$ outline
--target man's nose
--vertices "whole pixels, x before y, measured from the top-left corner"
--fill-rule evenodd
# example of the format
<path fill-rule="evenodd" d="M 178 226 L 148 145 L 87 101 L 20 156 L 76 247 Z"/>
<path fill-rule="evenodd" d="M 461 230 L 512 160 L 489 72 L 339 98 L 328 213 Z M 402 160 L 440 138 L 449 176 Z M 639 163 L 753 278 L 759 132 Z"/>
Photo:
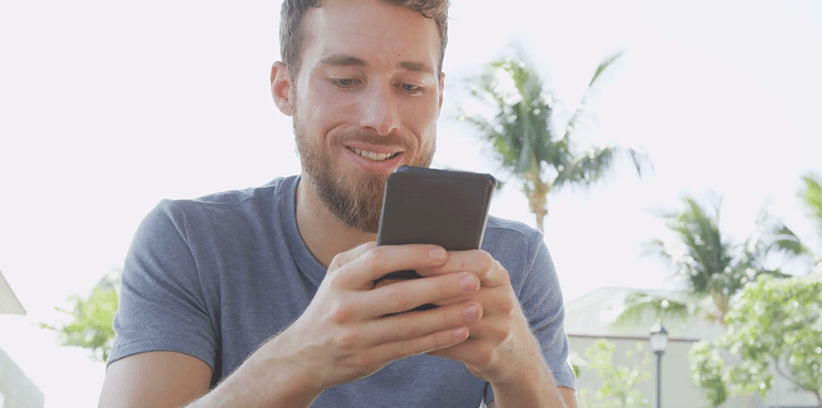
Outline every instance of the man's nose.
<path fill-rule="evenodd" d="M 373 129 L 379 135 L 384 136 L 389 134 L 397 129 L 399 125 L 398 109 L 396 100 L 397 96 L 392 86 L 388 84 L 376 84 L 372 83 L 367 90 L 362 96 L 360 103 L 360 126 Z"/>

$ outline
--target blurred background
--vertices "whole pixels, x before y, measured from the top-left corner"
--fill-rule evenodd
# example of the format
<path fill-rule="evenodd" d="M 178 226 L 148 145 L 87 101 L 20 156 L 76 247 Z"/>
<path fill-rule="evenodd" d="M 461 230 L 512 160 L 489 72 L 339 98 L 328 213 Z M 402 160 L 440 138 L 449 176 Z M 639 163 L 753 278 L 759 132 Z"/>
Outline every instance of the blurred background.
<path fill-rule="evenodd" d="M 822 3 L 815 1 L 755 2 L 558 2 L 453 0 L 445 65 L 446 91 L 434 166 L 491 172 L 507 183 L 494 199 L 492 214 L 536 225 L 519 180 L 497 165 L 477 129 L 457 119 L 466 112 L 482 113 L 469 91 L 493 60 L 522 55 L 551 96 L 554 123 L 568 123 L 584 98 L 585 108 L 573 134 L 582 147 L 615 144 L 644 152 L 651 166 L 639 178 L 628 160 L 617 161 L 602 181 L 589 188 L 563 188 L 549 194 L 545 233 L 568 303 L 604 287 L 674 290 L 682 287 L 668 264 L 642 254 L 648 240 L 671 235 L 659 213 L 683 210 L 682 196 L 689 195 L 705 203 L 721 202 L 718 225 L 730 240 L 743 241 L 755 231 L 757 216 L 765 209 L 805 242 L 821 247 L 799 196 L 804 174 L 822 175 L 822 78 Z M 45 407 L 96 405 L 105 365 L 91 360 L 87 349 L 60 346 L 57 332 L 40 327 L 65 323 L 68 316 L 54 308 L 72 309 L 75 295 L 86 297 L 102 278 L 119 270 L 133 234 L 144 215 L 162 198 L 187 198 L 223 190 L 254 186 L 300 171 L 289 120 L 272 103 L 268 87 L 270 64 L 278 59 L 278 1 L 212 2 L 110 2 L 91 0 L 3 3 L 0 11 L 0 270 L 28 315 L 0 315 L 0 347 L 45 395 Z M 592 88 L 588 85 L 600 62 L 619 54 Z"/>

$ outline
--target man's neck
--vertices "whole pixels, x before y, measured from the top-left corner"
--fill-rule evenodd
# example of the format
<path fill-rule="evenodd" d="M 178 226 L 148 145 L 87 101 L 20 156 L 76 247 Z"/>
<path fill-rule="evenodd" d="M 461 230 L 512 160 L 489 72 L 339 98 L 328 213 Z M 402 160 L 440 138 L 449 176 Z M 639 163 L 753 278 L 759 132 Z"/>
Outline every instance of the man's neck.
<path fill-rule="evenodd" d="M 327 268 L 337 254 L 346 251 L 364 243 L 376 240 L 376 234 L 363 232 L 348 226 L 341 221 L 322 202 L 307 177 L 303 175 L 300 179 L 296 193 L 296 213 L 298 230 L 307 247 L 318 262 Z"/>

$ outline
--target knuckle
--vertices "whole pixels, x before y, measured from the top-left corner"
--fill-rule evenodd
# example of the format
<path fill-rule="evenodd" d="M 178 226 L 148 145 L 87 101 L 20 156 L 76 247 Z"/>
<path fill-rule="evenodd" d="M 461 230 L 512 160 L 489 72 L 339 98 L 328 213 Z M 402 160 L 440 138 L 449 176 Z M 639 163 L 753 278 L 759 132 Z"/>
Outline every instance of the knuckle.
<path fill-rule="evenodd" d="M 399 343 L 398 348 L 400 357 L 407 357 L 416 354 L 416 350 L 412 341 L 404 341 Z"/>
<path fill-rule="evenodd" d="M 344 324 L 350 321 L 354 314 L 353 306 L 349 303 L 340 301 L 335 303 L 332 307 L 330 311 L 330 318 L 333 323 L 340 324 Z"/>
<path fill-rule="evenodd" d="M 410 308 L 410 300 L 406 292 L 400 288 L 396 285 L 392 285 L 385 288 L 387 291 L 387 296 L 391 306 L 399 310 L 405 310 L 406 308 Z"/>
<path fill-rule="evenodd" d="M 487 328 L 487 335 L 498 342 L 502 342 L 510 336 L 511 331 L 509 325 L 492 325 Z"/>
<path fill-rule="evenodd" d="M 354 331 L 350 330 L 342 333 L 338 335 L 335 339 L 335 343 L 339 349 L 346 350 L 350 351 L 356 348 L 360 343 L 360 335 Z"/>
<path fill-rule="evenodd" d="M 344 280 L 342 274 L 336 273 L 331 273 L 326 275 L 326 280 L 328 280 L 329 285 L 334 288 L 340 288 L 343 286 L 343 282 Z M 331 268 L 328 269 L 331 270 Z"/>
<path fill-rule="evenodd" d="M 415 332 L 414 327 L 409 319 L 402 319 L 397 322 L 397 331 L 401 337 L 401 338 L 405 339 L 414 337 Z"/>
<path fill-rule="evenodd" d="M 492 265 L 502 273 L 498 274 L 500 275 L 500 279 L 504 282 L 509 286 L 510 286 L 510 276 L 508 272 L 503 266 L 500 262 L 494 259 Z"/>
<path fill-rule="evenodd" d="M 503 315 L 510 320 L 513 318 L 515 313 L 517 309 L 517 303 L 510 297 L 505 297 L 500 300 L 498 306 L 499 313 Z"/>
<path fill-rule="evenodd" d="M 482 366 L 488 366 L 492 365 L 495 359 L 495 352 L 493 348 L 489 346 L 485 345 L 481 345 L 476 349 L 474 358 L 475 362 Z"/>
<path fill-rule="evenodd" d="M 333 257 L 328 269 L 331 270 L 335 270 L 339 268 L 346 263 L 343 259 L 344 258 L 344 254 L 340 253 L 341 254 L 338 254 Z"/>
<path fill-rule="evenodd" d="M 481 270 L 487 270 L 491 268 L 496 262 L 496 261 L 489 253 L 485 251 L 479 250 L 478 252 L 477 261 L 479 262 L 479 266 Z"/>
<path fill-rule="evenodd" d="M 367 261 L 371 264 L 375 265 L 379 265 L 383 263 L 388 259 L 387 248 L 383 247 L 375 247 L 367 252 L 366 255 Z"/>
<path fill-rule="evenodd" d="M 379 364 L 375 353 L 359 353 L 355 358 L 355 365 L 359 367 L 363 373 L 370 373 L 374 371 L 379 368 Z"/>

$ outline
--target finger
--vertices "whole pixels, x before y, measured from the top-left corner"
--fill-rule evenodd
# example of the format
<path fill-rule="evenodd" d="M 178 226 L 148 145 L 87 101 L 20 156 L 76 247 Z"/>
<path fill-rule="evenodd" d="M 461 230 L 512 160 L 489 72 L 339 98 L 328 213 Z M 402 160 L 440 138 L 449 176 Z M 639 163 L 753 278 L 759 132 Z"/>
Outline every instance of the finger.
<path fill-rule="evenodd" d="M 371 345 L 375 346 L 380 344 L 414 339 L 445 330 L 463 327 L 482 318 L 483 312 L 481 305 L 476 302 L 468 301 L 462 303 L 430 310 L 413 312 L 395 315 L 381 319 L 369 321 L 362 326 L 365 339 Z"/>
<path fill-rule="evenodd" d="M 359 256 L 350 259 L 347 252 L 338 263 L 335 257 L 331 265 L 341 265 L 336 272 L 335 282 L 341 287 L 353 289 L 371 288 L 375 280 L 391 272 L 402 270 L 429 268 L 441 265 L 448 260 L 448 254 L 443 248 L 433 245 L 412 244 L 410 245 L 386 246 L 376 247 L 372 245 L 363 252 L 359 252 Z"/>
<path fill-rule="evenodd" d="M 363 363 L 367 364 L 372 361 L 392 361 L 415 355 L 427 353 L 437 350 L 455 346 L 467 339 L 470 334 L 468 328 L 463 326 L 463 327 L 449 329 L 433 333 L 422 337 L 389 343 L 382 344 L 373 348 L 370 352 L 361 357 L 370 360 Z"/>
<path fill-rule="evenodd" d="M 433 276 L 461 272 L 471 272 L 479 278 L 483 287 L 494 287 L 506 284 L 511 281 L 508 273 L 499 262 L 486 252 L 481 250 L 468 250 L 464 251 L 449 251 L 448 261 L 441 265 L 429 268 L 416 270 L 422 276 Z"/>
<path fill-rule="evenodd" d="M 363 255 L 368 251 L 372 249 L 376 246 L 376 243 L 372 241 L 358 246 L 350 250 L 337 254 L 332 260 L 328 268 L 328 272 L 334 271 L 356 259 Z"/>
<path fill-rule="evenodd" d="M 436 304 L 473 293 L 480 289 L 480 281 L 474 274 L 463 272 L 427 278 L 400 281 L 358 294 L 360 303 L 365 306 L 366 314 L 362 317 L 373 316 L 381 316 L 404 312 L 426 304 Z"/>
<path fill-rule="evenodd" d="M 470 336 L 464 341 L 447 348 L 443 348 L 437 349 L 427 352 L 429 355 L 446 358 L 457 361 L 460 361 L 470 366 L 487 362 L 491 353 L 490 349 L 484 346 L 484 343 Z"/>

